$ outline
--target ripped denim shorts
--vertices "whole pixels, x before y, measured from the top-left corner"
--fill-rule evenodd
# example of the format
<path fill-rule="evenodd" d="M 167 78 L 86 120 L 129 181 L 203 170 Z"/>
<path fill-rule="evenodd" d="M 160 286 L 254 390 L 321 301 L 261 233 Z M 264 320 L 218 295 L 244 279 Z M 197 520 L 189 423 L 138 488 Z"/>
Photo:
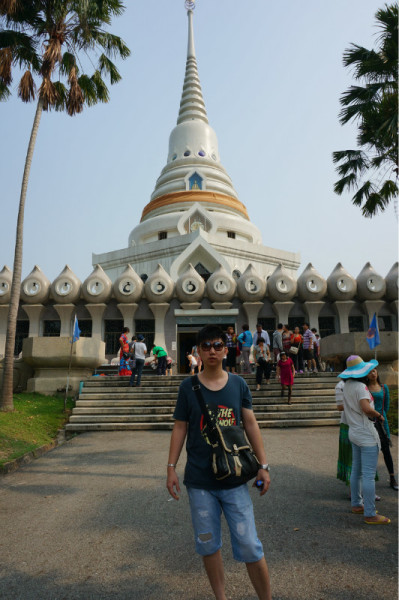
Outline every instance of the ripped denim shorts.
<path fill-rule="evenodd" d="M 247 563 L 256 562 L 263 557 L 263 548 L 256 531 L 252 504 L 247 485 L 243 485 L 234 488 L 218 490 L 205 490 L 187 487 L 190 504 L 197 553 L 203 556 L 214 554 L 222 547 L 221 526 L 221 513 L 223 512 L 229 527 L 234 560 Z"/>

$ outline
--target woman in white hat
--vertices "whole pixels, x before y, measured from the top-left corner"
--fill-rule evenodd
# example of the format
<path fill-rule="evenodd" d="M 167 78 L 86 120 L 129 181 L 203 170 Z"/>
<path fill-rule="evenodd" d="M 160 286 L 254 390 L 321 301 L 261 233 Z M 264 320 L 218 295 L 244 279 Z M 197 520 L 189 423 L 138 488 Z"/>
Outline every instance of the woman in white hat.
<path fill-rule="evenodd" d="M 380 446 L 380 440 L 373 423 L 373 419 L 385 420 L 383 416 L 374 409 L 373 399 L 365 383 L 367 376 L 379 364 L 375 359 L 365 363 L 360 356 L 352 355 L 346 361 L 347 368 L 338 376 L 346 381 L 343 391 L 344 409 L 349 429 L 349 436 L 352 446 L 352 469 L 350 483 L 352 512 L 356 514 L 364 514 L 364 521 L 368 524 L 390 524 L 390 519 L 376 514 L 375 503 L 375 477 Z"/>

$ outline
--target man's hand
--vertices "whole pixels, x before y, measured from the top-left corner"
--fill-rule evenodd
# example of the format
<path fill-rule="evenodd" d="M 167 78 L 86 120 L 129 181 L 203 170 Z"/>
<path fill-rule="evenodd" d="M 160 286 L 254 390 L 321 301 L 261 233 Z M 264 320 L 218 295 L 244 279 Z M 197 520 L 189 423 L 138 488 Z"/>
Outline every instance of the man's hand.
<path fill-rule="evenodd" d="M 263 483 L 263 488 L 261 489 L 260 496 L 262 496 L 267 493 L 268 490 L 270 485 L 270 476 L 269 472 L 263 469 L 259 469 L 255 480 L 252 487 L 257 487 L 255 482 L 261 480 Z"/>
<path fill-rule="evenodd" d="M 179 480 L 174 467 L 168 467 L 167 477 L 167 481 L 166 486 L 170 495 L 176 500 L 179 500 L 179 496 L 176 492 L 180 493 L 180 491 Z"/>

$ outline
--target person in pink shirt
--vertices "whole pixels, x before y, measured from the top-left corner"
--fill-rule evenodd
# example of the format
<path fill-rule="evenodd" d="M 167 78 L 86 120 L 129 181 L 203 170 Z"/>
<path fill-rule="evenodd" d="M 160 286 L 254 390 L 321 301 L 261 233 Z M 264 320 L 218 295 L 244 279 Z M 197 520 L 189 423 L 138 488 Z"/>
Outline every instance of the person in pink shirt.
<path fill-rule="evenodd" d="M 291 404 L 292 391 L 292 387 L 294 383 L 295 369 L 292 359 L 288 357 L 285 351 L 280 351 L 280 359 L 278 362 L 276 375 L 279 380 L 280 378 L 281 388 L 281 396 L 284 397 L 284 392 L 286 385 L 288 388 L 288 404 Z"/>

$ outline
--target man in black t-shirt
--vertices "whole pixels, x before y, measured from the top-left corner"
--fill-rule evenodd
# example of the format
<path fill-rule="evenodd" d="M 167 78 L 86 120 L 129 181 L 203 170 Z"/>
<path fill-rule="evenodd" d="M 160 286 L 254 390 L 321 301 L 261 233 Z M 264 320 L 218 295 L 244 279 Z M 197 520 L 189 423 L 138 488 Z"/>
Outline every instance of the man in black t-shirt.
<path fill-rule="evenodd" d="M 186 486 L 189 498 L 197 551 L 203 558 L 205 568 L 216 600 L 225 600 L 224 572 L 221 551 L 221 509 L 229 525 L 234 559 L 245 563 L 252 583 L 260 600 L 271 600 L 269 574 L 261 543 L 257 537 L 252 504 L 247 485 L 227 485 L 215 478 L 211 465 L 211 450 L 201 409 L 192 387 L 192 381 L 189 377 L 181 384 L 174 414 L 175 422 L 171 438 L 167 474 L 167 488 L 172 497 L 178 500 L 180 491 L 179 481 L 175 468 L 186 438 L 187 461 L 183 482 Z M 252 397 L 245 380 L 235 375 L 225 372 L 222 367 L 223 359 L 226 355 L 226 336 L 219 327 L 208 326 L 199 331 L 197 345 L 205 369 L 198 376 L 203 397 L 208 409 L 222 425 L 239 425 L 241 421 L 260 464 L 257 479 L 264 483 L 260 495 L 266 494 L 270 484 L 269 468 L 260 431 L 252 409 Z"/>

